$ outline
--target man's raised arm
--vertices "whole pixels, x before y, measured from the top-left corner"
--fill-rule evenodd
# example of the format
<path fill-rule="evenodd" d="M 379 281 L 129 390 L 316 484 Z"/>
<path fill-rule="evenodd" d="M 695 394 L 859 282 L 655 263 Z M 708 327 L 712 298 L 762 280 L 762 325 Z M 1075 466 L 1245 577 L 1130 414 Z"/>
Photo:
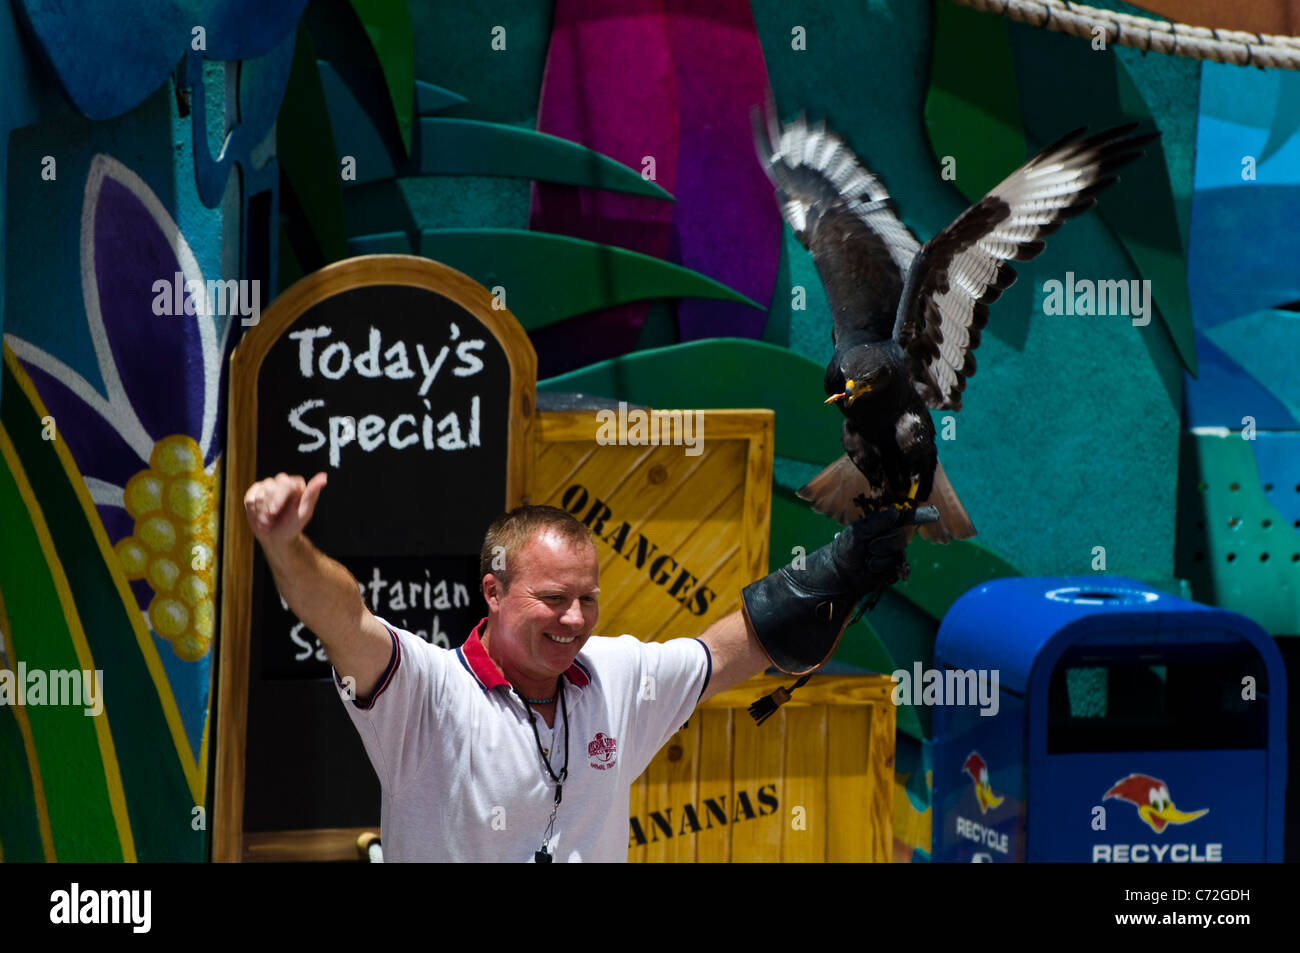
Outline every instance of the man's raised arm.
<path fill-rule="evenodd" d="M 308 483 L 301 477 L 281 474 L 252 485 L 243 499 L 249 525 L 261 545 L 279 591 L 289 608 L 320 640 L 340 677 L 354 677 L 357 697 L 366 697 L 374 688 L 390 662 L 393 640 L 383 625 L 366 608 L 356 580 L 343 565 L 323 554 L 303 534 L 327 480 L 326 473 L 319 473 Z"/>

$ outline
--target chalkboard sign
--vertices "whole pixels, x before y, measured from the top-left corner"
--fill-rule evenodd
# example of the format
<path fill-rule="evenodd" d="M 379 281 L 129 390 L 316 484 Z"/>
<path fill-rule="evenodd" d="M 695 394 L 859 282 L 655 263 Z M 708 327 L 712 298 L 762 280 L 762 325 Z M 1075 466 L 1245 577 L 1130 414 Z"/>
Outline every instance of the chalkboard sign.
<path fill-rule="evenodd" d="M 442 647 L 451 649 L 462 644 L 471 629 L 487 612 L 479 583 L 477 553 L 470 555 L 363 557 L 331 555 L 343 564 L 361 584 L 366 605 L 380 618 Z M 263 599 L 264 613 L 259 631 L 264 634 L 261 673 L 263 679 L 330 679 L 330 665 L 318 640 L 279 598 Z M 266 567 L 259 548 L 255 559 L 260 571 Z M 259 576 L 262 585 L 270 584 L 270 576 Z M 314 539 L 318 536 L 309 525 L 308 536 Z"/>
<path fill-rule="evenodd" d="M 447 267 L 411 256 L 369 256 L 340 262 L 302 280 L 277 299 L 237 348 L 231 363 L 223 595 L 219 657 L 217 799 L 213 825 L 213 857 L 218 860 L 346 857 L 358 832 L 378 828 L 381 789 L 331 679 L 329 665 L 317 639 L 286 607 L 243 516 L 242 496 L 251 483 L 281 471 L 308 477 L 322 470 L 330 477 L 306 533 L 316 546 L 353 572 L 366 603 L 375 614 L 444 647 L 458 646 L 485 612 L 478 575 L 478 552 L 487 524 L 504 509 L 523 502 L 531 454 L 536 358 L 522 328 L 486 289 Z"/>

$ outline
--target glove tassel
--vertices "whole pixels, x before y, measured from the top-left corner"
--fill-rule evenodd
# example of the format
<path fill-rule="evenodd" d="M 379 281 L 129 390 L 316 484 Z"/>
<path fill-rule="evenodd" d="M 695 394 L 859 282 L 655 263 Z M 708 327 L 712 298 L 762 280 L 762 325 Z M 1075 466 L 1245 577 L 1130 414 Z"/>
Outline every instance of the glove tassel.
<path fill-rule="evenodd" d="M 782 705 L 789 701 L 793 692 L 807 683 L 811 676 L 811 672 L 802 676 L 790 687 L 778 687 L 775 691 L 751 704 L 748 710 L 757 725 L 761 725 Z M 865 612 L 872 611 L 882 596 L 885 589 L 881 588 L 873 591 L 863 602 L 849 624 L 857 621 Z"/>
<path fill-rule="evenodd" d="M 811 673 L 802 676 L 790 687 L 778 687 L 775 691 L 750 705 L 748 711 L 759 726 L 782 705 L 789 701 L 794 691 L 806 684 L 811 677 Z"/>

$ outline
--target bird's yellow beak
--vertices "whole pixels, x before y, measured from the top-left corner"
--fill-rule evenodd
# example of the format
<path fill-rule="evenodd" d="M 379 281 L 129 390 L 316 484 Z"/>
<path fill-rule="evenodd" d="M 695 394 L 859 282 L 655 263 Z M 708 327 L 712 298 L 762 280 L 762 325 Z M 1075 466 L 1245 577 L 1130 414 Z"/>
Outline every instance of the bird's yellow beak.
<path fill-rule="evenodd" d="M 1208 808 L 1192 812 L 1181 812 L 1170 802 L 1162 809 L 1158 810 L 1148 804 L 1139 808 L 1139 814 L 1156 832 L 1161 832 L 1169 824 L 1184 824 L 1196 819 L 1208 813 Z"/>
<path fill-rule="evenodd" d="M 1006 796 L 998 796 L 994 794 L 990 787 L 978 781 L 975 786 L 977 801 L 981 809 L 981 813 L 987 813 L 988 810 L 999 807 L 1004 800 Z"/>
<path fill-rule="evenodd" d="M 829 403 L 838 401 L 845 398 L 845 405 L 850 404 L 859 396 L 863 393 L 867 393 L 871 389 L 869 385 L 858 387 L 853 379 L 847 379 L 845 382 L 846 391 L 833 395 L 827 398 L 823 403 Z"/>

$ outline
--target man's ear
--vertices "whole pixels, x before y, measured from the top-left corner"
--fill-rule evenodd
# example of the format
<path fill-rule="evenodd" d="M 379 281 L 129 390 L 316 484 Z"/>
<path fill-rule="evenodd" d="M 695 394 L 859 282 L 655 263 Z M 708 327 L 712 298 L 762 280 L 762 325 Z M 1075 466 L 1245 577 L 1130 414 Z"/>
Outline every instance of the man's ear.
<path fill-rule="evenodd" d="M 483 577 L 482 584 L 483 595 L 490 610 L 497 613 L 500 609 L 500 603 L 505 593 L 500 580 L 493 573 L 488 573 Z"/>

